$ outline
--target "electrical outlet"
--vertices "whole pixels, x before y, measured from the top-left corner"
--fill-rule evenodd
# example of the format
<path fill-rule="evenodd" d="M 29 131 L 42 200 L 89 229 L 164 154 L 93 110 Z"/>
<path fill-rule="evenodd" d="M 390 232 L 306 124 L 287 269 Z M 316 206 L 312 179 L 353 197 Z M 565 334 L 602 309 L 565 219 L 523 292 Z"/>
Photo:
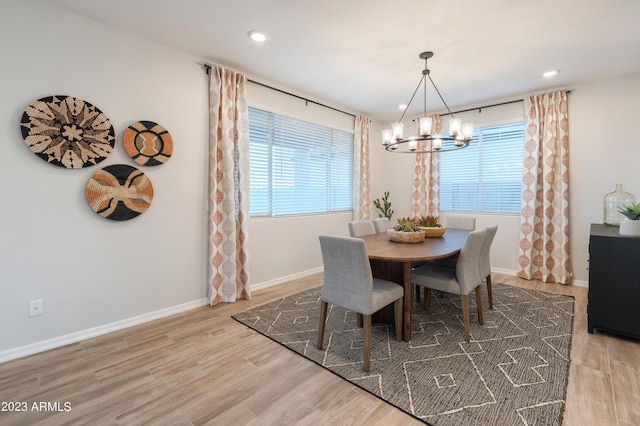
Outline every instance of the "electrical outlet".
<path fill-rule="evenodd" d="M 42 315 L 43 313 L 43 300 L 41 299 L 35 299 L 37 300 L 33 300 L 29 301 L 29 315 L 30 317 Z"/>

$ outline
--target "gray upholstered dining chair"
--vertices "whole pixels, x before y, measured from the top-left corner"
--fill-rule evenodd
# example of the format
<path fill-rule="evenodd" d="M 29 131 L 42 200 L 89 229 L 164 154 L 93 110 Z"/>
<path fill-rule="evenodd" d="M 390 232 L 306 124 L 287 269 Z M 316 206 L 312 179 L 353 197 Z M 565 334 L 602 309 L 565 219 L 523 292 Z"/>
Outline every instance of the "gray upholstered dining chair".
<path fill-rule="evenodd" d="M 461 229 L 468 230 L 472 231 L 476 229 L 476 218 L 471 216 L 453 215 L 447 215 L 445 218 L 445 227 L 448 228 Z"/>
<path fill-rule="evenodd" d="M 469 233 L 457 259 L 455 269 L 430 263 L 420 266 L 412 271 L 412 283 L 425 288 L 424 303 L 425 310 L 429 308 L 431 289 L 439 291 L 458 295 L 461 297 L 466 341 L 470 343 L 469 298 L 469 294 L 475 290 L 479 324 L 484 324 L 480 286 L 484 277 L 481 277 L 479 268 L 480 252 L 487 233 L 487 229 L 481 229 Z"/>
<path fill-rule="evenodd" d="M 487 296 L 490 309 L 493 309 L 492 286 L 490 256 L 490 251 L 492 243 L 498 229 L 498 225 L 493 225 L 486 228 L 487 230 L 487 235 L 481 249 L 479 262 L 480 276 L 486 281 L 487 287 Z M 452 268 L 456 268 L 456 258 L 444 258 L 433 261 L 434 265 L 444 266 Z M 420 297 L 419 287 L 416 287 L 416 297 L 418 301 Z"/>
<path fill-rule="evenodd" d="M 447 215 L 445 218 L 445 228 L 460 229 L 472 231 L 476 229 L 476 218 L 472 216 L 454 215 Z M 441 266 L 455 267 L 456 263 L 456 258 L 445 258 L 434 261 L 434 263 Z M 416 285 L 415 294 L 416 301 L 419 301 L 421 297 L 420 287 Z M 445 296 L 441 292 L 441 297 Z"/>
<path fill-rule="evenodd" d="M 373 219 L 373 221 L 376 233 L 380 233 L 385 232 L 390 228 L 390 220 L 386 217 L 383 217 L 379 218 Z"/>
<path fill-rule="evenodd" d="M 358 238 L 338 236 L 321 235 L 319 238 L 321 247 L 324 269 L 317 347 L 322 350 L 328 305 L 333 304 L 362 315 L 364 332 L 363 359 L 363 368 L 367 373 L 370 368 L 371 330 L 371 315 L 388 305 L 394 302 L 394 312 L 396 339 L 401 342 L 402 336 L 402 321 L 404 292 L 403 287 L 395 283 L 373 277 L 364 242 Z"/>
<path fill-rule="evenodd" d="M 368 235 L 375 234 L 376 232 L 373 222 L 369 220 L 361 220 L 359 221 L 353 221 L 348 223 L 349 232 L 351 237 L 358 237 Z"/>
<path fill-rule="evenodd" d="M 490 251 L 492 243 L 498 229 L 498 225 L 486 227 L 487 233 L 480 252 L 479 265 L 480 273 L 480 277 L 486 281 L 487 287 L 487 292 L 489 308 L 493 310 L 492 289 L 491 272 L 490 255 Z"/>

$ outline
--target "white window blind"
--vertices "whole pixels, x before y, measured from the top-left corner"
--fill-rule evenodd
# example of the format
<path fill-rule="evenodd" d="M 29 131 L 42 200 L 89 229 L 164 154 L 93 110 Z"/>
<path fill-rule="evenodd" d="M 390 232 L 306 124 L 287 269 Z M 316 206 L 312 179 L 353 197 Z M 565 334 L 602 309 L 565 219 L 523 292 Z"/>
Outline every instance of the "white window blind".
<path fill-rule="evenodd" d="M 353 207 L 353 134 L 323 126 L 291 118 L 255 108 L 249 108 L 250 148 L 250 216 L 275 216 L 350 211 Z"/>
<path fill-rule="evenodd" d="M 472 141 L 468 147 L 461 150 L 440 155 L 440 207 L 441 211 L 474 212 L 519 213 L 521 206 L 521 193 L 523 166 L 524 122 L 518 122 L 509 124 L 475 129 Z"/>

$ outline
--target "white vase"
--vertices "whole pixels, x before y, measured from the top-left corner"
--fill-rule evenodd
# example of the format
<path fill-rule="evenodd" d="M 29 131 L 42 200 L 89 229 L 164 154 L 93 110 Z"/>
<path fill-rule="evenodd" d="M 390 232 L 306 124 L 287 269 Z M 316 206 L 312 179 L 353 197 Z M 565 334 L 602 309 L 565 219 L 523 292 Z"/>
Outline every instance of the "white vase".
<path fill-rule="evenodd" d="M 625 217 L 621 221 L 619 231 L 619 236 L 636 237 L 640 237 L 640 220 L 631 220 Z"/>

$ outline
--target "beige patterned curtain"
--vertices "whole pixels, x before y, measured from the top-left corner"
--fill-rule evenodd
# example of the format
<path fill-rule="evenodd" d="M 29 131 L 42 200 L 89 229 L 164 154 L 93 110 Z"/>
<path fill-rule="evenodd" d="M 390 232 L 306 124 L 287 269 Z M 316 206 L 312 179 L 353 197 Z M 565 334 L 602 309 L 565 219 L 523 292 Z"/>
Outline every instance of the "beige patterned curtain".
<path fill-rule="evenodd" d="M 569 152 L 567 91 L 531 96 L 525 100 L 526 115 L 523 186 L 520 234 L 519 263 L 520 269 L 516 275 L 523 278 L 568 284 L 572 282 L 572 267 L 570 259 L 569 231 Z"/>
<path fill-rule="evenodd" d="M 426 215 L 439 216 L 439 153 L 419 153 L 415 155 L 413 174 L 412 211 L 414 217 Z M 434 129 L 436 133 L 440 133 L 441 129 L 441 122 L 439 114 L 432 116 Z M 424 150 L 426 141 L 420 141 L 418 148 Z"/>
<path fill-rule="evenodd" d="M 370 195 L 369 147 L 369 118 L 362 116 L 357 116 L 355 121 L 354 136 L 354 209 L 353 220 L 367 220 L 371 219 L 370 204 L 371 204 Z"/>
<path fill-rule="evenodd" d="M 223 302 L 235 302 L 237 298 L 250 299 L 251 295 L 248 281 L 247 260 L 247 224 L 249 217 L 249 142 L 248 109 L 246 95 L 246 77 L 242 74 L 214 66 L 209 73 L 209 245 L 209 270 L 208 277 L 210 306 Z"/>

